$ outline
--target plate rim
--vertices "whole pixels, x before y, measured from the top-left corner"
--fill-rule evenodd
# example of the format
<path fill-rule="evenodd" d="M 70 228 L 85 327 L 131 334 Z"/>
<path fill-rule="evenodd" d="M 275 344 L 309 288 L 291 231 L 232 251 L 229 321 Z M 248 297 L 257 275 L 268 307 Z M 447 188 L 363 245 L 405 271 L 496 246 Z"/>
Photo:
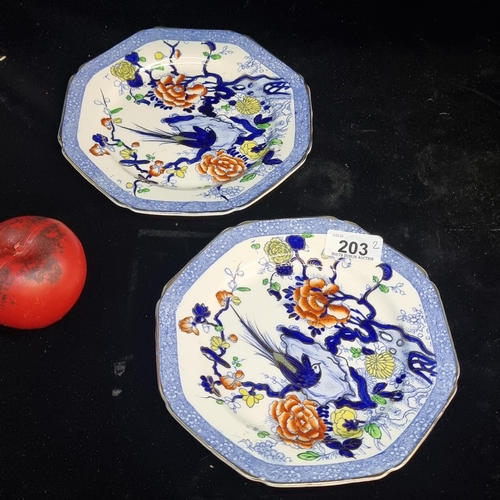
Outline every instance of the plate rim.
<path fill-rule="evenodd" d="M 213 244 L 223 235 L 241 227 L 264 222 L 288 222 L 325 220 L 325 222 L 345 224 L 357 229 L 361 233 L 370 234 L 355 223 L 328 215 L 326 216 L 243 221 L 235 226 L 228 227 L 217 235 L 164 285 L 155 309 L 155 321 L 156 325 L 155 338 L 155 349 L 157 380 L 159 392 L 171 416 L 186 430 L 217 457 L 232 468 L 248 479 L 278 488 L 293 488 L 341 485 L 382 479 L 391 473 L 404 467 L 414 456 L 436 426 L 455 396 L 458 389 L 458 381 L 460 377 L 460 364 L 440 293 L 437 287 L 423 267 L 393 248 L 384 241 L 383 245 L 388 250 L 406 261 L 420 273 L 431 288 L 440 306 L 440 311 L 451 349 L 451 355 L 454 361 L 455 375 L 448 394 L 439 411 L 428 425 L 424 433 L 419 436 L 410 453 L 400 461 L 387 469 L 374 474 L 352 478 L 325 480 L 326 481 L 277 482 L 270 479 L 252 474 L 233 462 L 216 449 L 179 417 L 172 406 L 165 392 L 161 376 L 160 337 L 160 308 L 165 294 L 181 275 L 188 268 Z M 305 465 L 282 465 L 278 467 L 299 467 L 304 470 Z M 256 458 L 271 467 L 276 466 L 261 459 Z M 400 436 L 385 449 L 390 449 Z M 209 427 L 224 436 L 207 422 Z M 214 262 L 218 260 L 224 253 L 214 258 Z M 279 234 L 277 233 L 269 233 L 268 236 Z M 371 459 L 375 459 L 378 455 L 374 455 Z M 175 336 L 179 335 L 176 329 Z M 248 238 L 237 242 L 240 243 Z M 213 262 L 208 265 L 207 270 Z"/>

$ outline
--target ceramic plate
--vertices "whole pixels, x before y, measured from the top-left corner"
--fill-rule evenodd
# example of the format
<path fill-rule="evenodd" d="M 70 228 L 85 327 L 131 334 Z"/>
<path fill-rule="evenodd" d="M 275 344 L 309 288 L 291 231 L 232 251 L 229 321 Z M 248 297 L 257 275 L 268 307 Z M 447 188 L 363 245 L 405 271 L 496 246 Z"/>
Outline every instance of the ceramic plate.
<path fill-rule="evenodd" d="M 245 476 L 275 486 L 327 485 L 380 478 L 405 464 L 430 431 L 456 391 L 458 363 L 438 292 L 420 267 L 384 244 L 380 260 L 362 260 L 361 253 L 339 258 L 331 256 L 329 241 L 336 230 L 346 232 L 361 243 L 368 235 L 356 225 L 327 217 L 321 218 L 249 222 L 223 232 L 181 271 L 166 287 L 157 307 L 157 349 L 159 385 L 169 410 L 182 425 L 214 453 Z"/>
<path fill-rule="evenodd" d="M 308 88 L 300 76 L 247 37 L 232 32 L 157 28 L 140 32 L 80 68 L 69 84 L 59 136 L 65 157 L 90 181 L 116 203 L 135 211 L 156 214 L 201 215 L 223 214 L 249 206 L 275 187 L 304 162 L 311 145 L 311 108 Z"/>

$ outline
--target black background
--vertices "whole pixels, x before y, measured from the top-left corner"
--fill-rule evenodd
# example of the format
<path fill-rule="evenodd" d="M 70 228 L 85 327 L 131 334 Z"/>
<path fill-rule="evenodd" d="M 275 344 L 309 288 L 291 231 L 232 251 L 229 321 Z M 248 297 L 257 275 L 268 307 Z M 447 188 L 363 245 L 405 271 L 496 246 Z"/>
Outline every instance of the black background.
<path fill-rule="evenodd" d="M 0 220 L 30 214 L 57 218 L 69 226 L 82 241 L 88 260 L 88 278 L 81 298 L 67 316 L 47 329 L 24 332 L 0 326 L 0 498 L 310 498 L 498 498 L 500 487 L 499 343 L 500 213 L 498 209 L 500 182 L 500 47 L 495 12 L 476 3 L 469 9 L 435 3 L 431 8 L 400 5 L 394 10 L 318 1 L 102 2 L 41 1 L 4 2 L 0 16 L 0 95 Z M 354 221 L 424 267 L 441 292 L 461 366 L 458 394 L 425 442 L 407 465 L 380 481 L 316 489 L 273 489 L 246 479 L 221 462 L 178 425 L 168 413 L 156 387 L 154 307 L 166 282 L 222 230 L 246 220 L 323 215 Z M 163 217 L 136 214 L 115 205 L 81 177 L 62 156 L 56 137 L 68 80 L 80 66 L 141 29 L 157 26 L 232 30 L 246 34 L 302 75 L 311 88 L 314 113 L 313 149 L 305 164 L 280 186 L 245 211 L 218 217 Z"/>

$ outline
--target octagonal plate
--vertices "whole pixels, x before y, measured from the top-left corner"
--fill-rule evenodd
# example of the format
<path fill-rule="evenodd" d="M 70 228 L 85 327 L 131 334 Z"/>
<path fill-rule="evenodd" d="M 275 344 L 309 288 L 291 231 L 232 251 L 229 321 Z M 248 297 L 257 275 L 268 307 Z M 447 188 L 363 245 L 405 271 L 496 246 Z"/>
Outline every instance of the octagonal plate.
<path fill-rule="evenodd" d="M 380 478 L 405 464 L 429 433 L 455 393 L 459 367 L 438 291 L 419 266 L 384 244 L 380 261 L 333 257 L 329 250 L 332 231 L 352 233 L 362 242 L 367 233 L 354 224 L 326 217 L 267 221 L 245 223 L 222 233 L 167 284 L 157 307 L 157 358 L 160 390 L 172 415 L 211 451 L 248 478 L 276 486 L 328 485 Z"/>
<path fill-rule="evenodd" d="M 225 214 L 252 204 L 283 181 L 303 163 L 311 147 L 311 109 L 309 92 L 303 78 L 247 37 L 232 32 L 157 28 L 140 32 L 82 66 L 69 83 L 59 137 L 65 157 L 91 182 L 114 202 L 135 211 L 154 214 L 201 215 Z"/>

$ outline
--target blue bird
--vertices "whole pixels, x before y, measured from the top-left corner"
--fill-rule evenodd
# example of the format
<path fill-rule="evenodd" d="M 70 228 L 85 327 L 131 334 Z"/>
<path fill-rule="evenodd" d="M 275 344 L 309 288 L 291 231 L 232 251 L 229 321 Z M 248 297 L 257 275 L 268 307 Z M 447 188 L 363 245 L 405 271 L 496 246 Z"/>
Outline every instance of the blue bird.
<path fill-rule="evenodd" d="M 273 365 L 278 368 L 283 376 L 289 383 L 280 391 L 275 391 L 267 384 L 256 384 L 252 382 L 243 382 L 242 385 L 253 389 L 266 391 L 268 396 L 282 398 L 289 392 L 310 388 L 318 383 L 321 377 L 321 369 L 319 363 L 311 363 L 310 357 L 303 353 L 300 360 L 290 355 L 282 348 L 278 346 L 268 334 L 264 333 L 241 318 L 238 312 L 234 311 L 245 330 L 242 338 L 256 350 L 257 354 L 265 358 Z"/>
<path fill-rule="evenodd" d="M 193 126 L 190 131 L 180 131 L 176 133 L 171 133 L 157 129 L 157 131 L 146 129 L 136 124 L 136 129 L 123 126 L 119 127 L 136 133 L 142 136 L 147 140 L 154 141 L 165 144 L 177 144 L 196 149 L 210 149 L 217 142 L 217 136 L 215 131 L 208 127 L 204 129 L 198 126 Z"/>

